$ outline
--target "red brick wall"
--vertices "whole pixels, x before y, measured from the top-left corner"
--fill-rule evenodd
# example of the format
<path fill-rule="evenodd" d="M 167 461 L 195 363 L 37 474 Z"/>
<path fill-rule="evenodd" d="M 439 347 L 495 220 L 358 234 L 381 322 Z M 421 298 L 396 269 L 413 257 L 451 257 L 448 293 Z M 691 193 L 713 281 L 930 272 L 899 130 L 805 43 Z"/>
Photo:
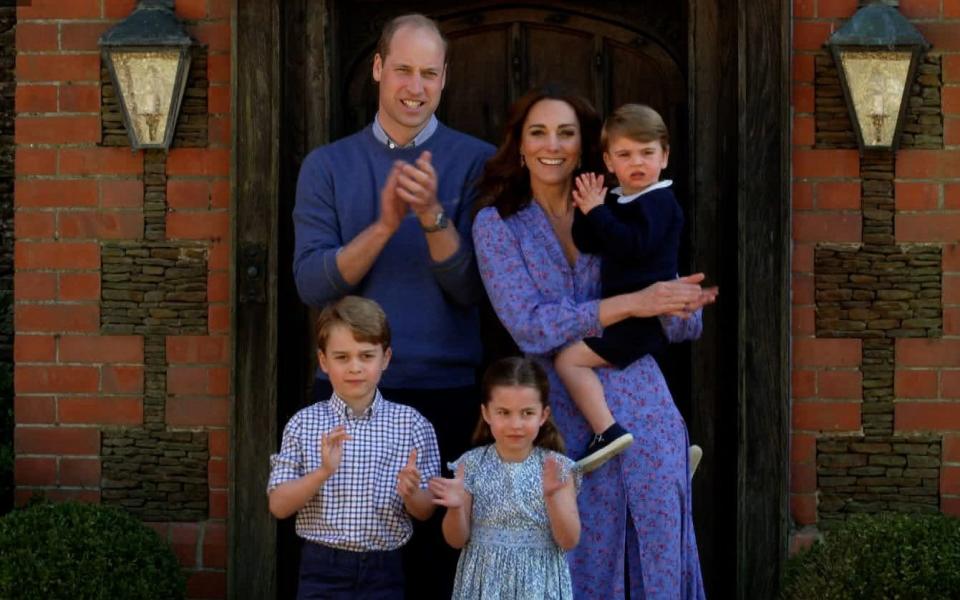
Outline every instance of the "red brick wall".
<path fill-rule="evenodd" d="M 101 500 L 100 429 L 141 425 L 143 417 L 144 344 L 141 336 L 100 336 L 100 241 L 137 239 L 143 236 L 143 153 L 100 146 L 100 54 L 96 43 L 101 33 L 134 10 L 135 0 L 36 0 L 18 9 L 17 46 L 15 234 L 15 386 L 15 436 L 17 500 L 21 503 L 37 492 L 54 499 Z M 196 523 L 151 523 L 171 543 L 189 575 L 188 592 L 192 598 L 224 597 L 225 591 L 227 492 L 227 426 L 231 394 L 229 226 L 231 0 L 176 0 L 176 11 L 196 40 L 207 46 L 209 89 L 209 147 L 171 150 L 167 160 L 167 239 L 206 241 L 209 245 L 208 303 L 209 335 L 167 337 L 167 426 L 209 431 L 209 519 Z"/>
<path fill-rule="evenodd" d="M 818 149 L 814 147 L 814 56 L 823 51 L 822 44 L 859 8 L 857 0 L 794 0 L 793 43 L 793 147 L 792 368 L 793 399 L 791 465 L 791 514 L 798 528 L 817 523 L 816 437 L 833 432 L 858 431 L 861 426 L 861 340 L 816 338 L 815 334 L 814 248 L 818 242 L 859 242 L 861 235 L 861 195 L 858 151 L 854 150 Z M 939 508 L 945 513 L 960 515 L 960 0 L 900 0 L 899 9 L 933 45 L 930 53 L 943 55 L 944 150 L 900 150 L 896 157 L 895 192 L 897 213 L 895 223 L 897 244 L 920 243 L 941 245 L 943 253 L 943 338 L 896 340 L 894 434 L 934 433 L 943 435 Z"/>

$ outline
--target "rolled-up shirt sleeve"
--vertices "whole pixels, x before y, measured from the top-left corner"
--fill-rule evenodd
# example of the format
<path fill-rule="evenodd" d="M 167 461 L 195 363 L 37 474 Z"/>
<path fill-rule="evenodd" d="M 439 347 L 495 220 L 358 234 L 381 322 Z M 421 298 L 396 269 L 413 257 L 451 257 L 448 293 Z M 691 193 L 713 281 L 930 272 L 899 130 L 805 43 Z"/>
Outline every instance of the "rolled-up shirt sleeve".
<path fill-rule="evenodd" d="M 271 455 L 270 459 L 271 469 L 266 492 L 269 493 L 284 483 L 295 480 L 305 475 L 303 449 L 301 442 L 301 420 L 295 416 L 288 423 L 284 429 L 280 449 L 278 453 Z"/>

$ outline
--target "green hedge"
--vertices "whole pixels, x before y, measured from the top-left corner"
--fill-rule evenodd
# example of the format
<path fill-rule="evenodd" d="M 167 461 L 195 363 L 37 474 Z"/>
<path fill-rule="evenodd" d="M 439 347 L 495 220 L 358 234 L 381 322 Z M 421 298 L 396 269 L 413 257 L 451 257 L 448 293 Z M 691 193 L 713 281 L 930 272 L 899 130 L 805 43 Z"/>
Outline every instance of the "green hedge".
<path fill-rule="evenodd" d="M 884 599 L 919 600 L 960 599 L 960 519 L 937 514 L 879 514 L 875 515 L 856 515 L 825 535 L 825 539 L 790 559 L 786 565 L 781 597 L 788 600 L 880 600 Z"/>
<path fill-rule="evenodd" d="M 185 581 L 176 558 L 168 545 L 151 529 L 130 515 L 116 508 L 78 503 L 40 503 L 8 514 L 0 520 L 0 598 L 15 600 L 20 599 L 104 599 L 170 600 L 184 597 Z"/>

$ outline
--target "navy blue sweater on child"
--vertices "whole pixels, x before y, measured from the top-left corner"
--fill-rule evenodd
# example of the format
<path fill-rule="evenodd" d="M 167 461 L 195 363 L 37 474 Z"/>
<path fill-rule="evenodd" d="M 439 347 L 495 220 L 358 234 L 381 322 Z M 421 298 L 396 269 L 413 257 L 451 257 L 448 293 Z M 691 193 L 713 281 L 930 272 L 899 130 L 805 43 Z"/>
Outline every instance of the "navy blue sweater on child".
<path fill-rule="evenodd" d="M 655 282 L 675 279 L 678 273 L 678 254 L 683 222 L 682 211 L 670 187 L 672 181 L 664 180 L 637 194 L 621 197 L 619 187 L 608 194 L 603 204 L 583 215 L 578 209 L 574 217 L 573 239 L 580 252 L 601 255 L 601 293 L 604 298 L 640 290 Z M 597 354 L 612 365 L 623 368 L 645 355 L 655 352 L 667 343 L 658 317 L 625 319 L 604 329 L 601 337 L 587 338 L 583 341 Z"/>

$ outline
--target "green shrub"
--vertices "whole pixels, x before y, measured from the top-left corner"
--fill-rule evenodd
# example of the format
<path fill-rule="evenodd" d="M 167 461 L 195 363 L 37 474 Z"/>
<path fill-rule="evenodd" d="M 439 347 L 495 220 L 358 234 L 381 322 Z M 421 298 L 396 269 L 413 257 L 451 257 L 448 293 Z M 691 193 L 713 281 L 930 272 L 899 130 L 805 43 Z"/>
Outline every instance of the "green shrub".
<path fill-rule="evenodd" d="M 42 503 L 12 512 L 0 519 L 0 599 L 104 599 L 170 600 L 184 597 L 185 581 L 175 556 L 167 544 L 151 529 L 127 513 L 112 507 L 75 503 L 52 504 Z"/>
<path fill-rule="evenodd" d="M 886 599 L 915 600 L 960 599 L 960 519 L 937 514 L 879 514 L 875 515 L 858 515 L 825 534 L 825 539 L 790 559 L 786 565 L 781 596 L 787 600 L 879 600 Z"/>

